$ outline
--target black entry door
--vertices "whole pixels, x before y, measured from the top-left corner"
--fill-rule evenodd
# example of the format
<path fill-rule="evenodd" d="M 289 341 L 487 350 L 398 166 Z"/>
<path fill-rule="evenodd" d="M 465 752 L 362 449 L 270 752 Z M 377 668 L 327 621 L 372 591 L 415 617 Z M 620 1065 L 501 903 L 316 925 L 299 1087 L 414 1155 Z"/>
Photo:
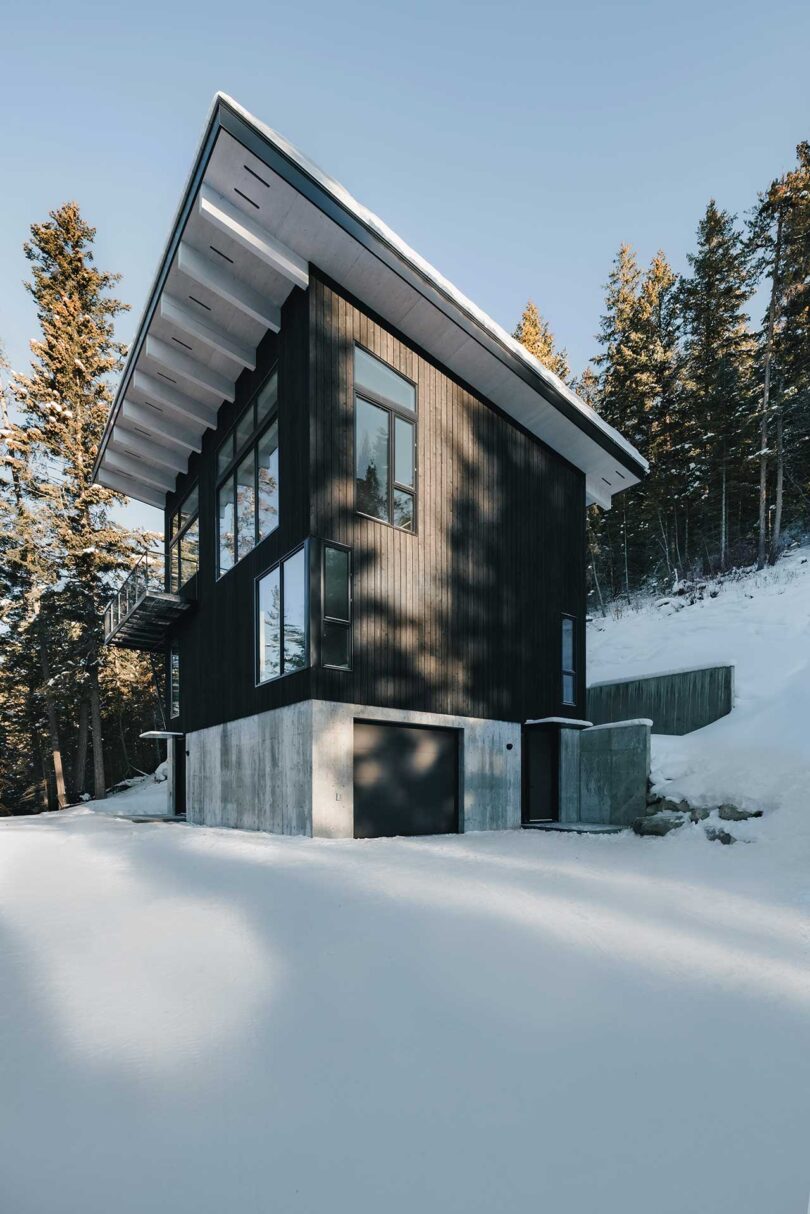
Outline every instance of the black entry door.
<path fill-rule="evenodd" d="M 354 833 L 356 838 L 403 835 L 409 836 L 458 832 L 459 823 L 458 802 L 459 772 L 458 730 L 363 722 L 357 721 L 354 726 Z"/>
<path fill-rule="evenodd" d="M 524 726 L 523 737 L 523 776 L 522 819 L 524 823 L 543 821 L 557 821 L 559 817 L 559 728 L 553 725 Z"/>
<path fill-rule="evenodd" d="M 185 736 L 178 736 L 173 739 L 173 811 L 176 816 L 186 814 L 186 743 Z"/>

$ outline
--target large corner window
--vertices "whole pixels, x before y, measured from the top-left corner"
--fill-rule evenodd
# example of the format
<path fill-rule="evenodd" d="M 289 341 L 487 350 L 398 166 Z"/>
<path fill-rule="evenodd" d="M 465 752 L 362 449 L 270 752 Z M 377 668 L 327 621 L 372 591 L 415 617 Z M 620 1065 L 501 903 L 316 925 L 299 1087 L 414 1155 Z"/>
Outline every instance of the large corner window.
<path fill-rule="evenodd" d="M 576 706 L 576 661 L 575 638 L 575 621 L 574 617 L 563 615 L 562 620 L 561 650 L 562 684 L 562 703 L 567 706 Z"/>
<path fill-rule="evenodd" d="M 169 661 L 169 688 L 170 694 L 169 698 L 170 718 L 174 719 L 179 717 L 180 713 L 180 661 L 178 649 L 174 647 L 170 650 Z"/>
<path fill-rule="evenodd" d="M 220 447 L 217 456 L 217 576 L 223 575 L 279 525 L 278 460 L 278 381 L 275 369 L 242 414 Z"/>
<path fill-rule="evenodd" d="M 408 531 L 414 531 L 416 526 L 416 388 L 414 384 L 359 346 L 354 348 L 356 508 L 358 512 Z"/>
<path fill-rule="evenodd" d="M 308 662 L 308 576 L 307 547 L 303 546 L 257 579 L 256 621 L 257 625 L 257 683 L 264 683 L 305 668 Z"/>
<path fill-rule="evenodd" d="M 349 549 L 332 543 L 324 543 L 322 550 L 322 610 L 321 633 L 321 664 L 326 667 L 347 670 L 351 668 L 352 649 L 351 644 L 351 553 Z"/>
<path fill-rule="evenodd" d="M 171 592 L 176 593 L 197 573 L 199 562 L 199 488 L 195 485 L 188 493 L 177 510 L 171 515 L 168 560 L 168 585 Z"/>

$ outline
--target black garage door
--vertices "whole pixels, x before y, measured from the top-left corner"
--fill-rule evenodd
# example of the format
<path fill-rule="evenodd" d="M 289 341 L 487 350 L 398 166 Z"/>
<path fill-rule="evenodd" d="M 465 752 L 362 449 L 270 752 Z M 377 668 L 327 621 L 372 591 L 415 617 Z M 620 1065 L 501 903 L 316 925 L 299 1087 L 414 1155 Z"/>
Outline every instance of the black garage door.
<path fill-rule="evenodd" d="M 361 722 L 354 724 L 354 833 L 356 838 L 402 835 L 408 836 L 458 832 L 458 730 Z"/>

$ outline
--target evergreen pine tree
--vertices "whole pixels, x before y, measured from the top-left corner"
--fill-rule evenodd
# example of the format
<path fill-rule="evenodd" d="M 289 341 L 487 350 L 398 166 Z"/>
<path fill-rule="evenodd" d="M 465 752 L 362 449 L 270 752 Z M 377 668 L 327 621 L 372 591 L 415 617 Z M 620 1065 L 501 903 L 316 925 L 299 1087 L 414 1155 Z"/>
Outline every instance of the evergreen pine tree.
<path fill-rule="evenodd" d="M 2 765 L 0 802 L 15 805 L 30 799 L 30 791 L 38 786 L 42 791 L 37 808 L 62 808 L 67 802 L 55 691 L 51 671 L 55 642 L 54 615 L 45 607 L 60 577 L 60 564 L 52 546 L 46 510 L 39 494 L 40 479 L 47 478 L 47 468 L 39 467 L 25 435 L 11 420 L 6 377 L 8 363 L 0 356 L 0 407 L 2 411 L 0 501 L 0 626 L 5 634 L 0 661 L 0 701 L 6 732 Z M 44 761 L 46 745 L 42 740 L 47 732 L 48 766 Z"/>
<path fill-rule="evenodd" d="M 569 381 L 571 374 L 566 350 L 557 348 L 549 325 L 542 317 L 533 301 L 528 300 L 513 336 L 545 366 L 565 382 Z"/>
<path fill-rule="evenodd" d="M 688 256 L 692 274 L 682 282 L 680 294 L 684 334 L 685 406 L 691 417 L 695 435 L 693 464 L 702 505 L 701 538 L 705 552 L 718 551 L 721 569 L 726 566 L 732 499 L 750 499 L 752 488 L 743 429 L 750 412 L 754 347 L 744 307 L 753 291 L 747 247 L 732 215 L 721 210 L 712 199 L 699 225 L 697 252 Z"/>
<path fill-rule="evenodd" d="M 766 558 L 768 510 L 767 505 L 768 469 L 771 458 L 769 427 L 773 419 L 773 461 L 775 465 L 773 512 L 769 558 L 775 562 L 780 550 L 786 470 L 801 502 L 808 481 L 810 446 L 810 146 L 806 141 L 797 147 L 797 167 L 772 182 L 768 190 L 760 196 L 749 225 L 757 273 L 768 280 L 769 305 L 760 336 L 761 385 L 760 396 L 760 479 L 758 563 L 761 568 Z"/>
<path fill-rule="evenodd" d="M 92 735 L 95 796 L 106 795 L 99 674 L 102 651 L 101 611 L 108 592 L 108 576 L 129 563 L 136 539 L 111 520 L 109 510 L 121 497 L 90 481 L 94 458 L 111 403 L 109 376 L 121 367 L 124 350 L 114 337 L 114 320 L 127 307 L 108 293 L 120 277 L 95 268 L 92 246 L 96 231 L 83 220 L 77 204 L 70 202 L 51 213 L 47 222 L 32 225 L 30 240 L 23 246 L 33 274 L 27 288 L 35 299 L 42 338 L 31 343 L 33 358 L 30 375 L 15 375 L 12 388 L 22 419 L 13 439 L 30 469 L 44 465 L 53 471 L 31 487 L 47 519 L 48 542 L 60 565 L 59 612 L 71 625 L 72 646 L 58 669 L 50 671 L 50 679 L 68 679 L 73 687 L 75 714 L 83 697 L 87 698 Z"/>
<path fill-rule="evenodd" d="M 634 379 L 643 338 L 638 328 L 638 301 L 641 277 L 634 250 L 624 243 L 616 255 L 606 285 L 605 307 L 597 337 L 603 351 L 592 360 L 599 371 L 599 387 L 600 409 L 605 419 L 618 428 L 635 445 L 642 443 L 647 432 L 647 421 L 643 397 L 636 397 Z"/>

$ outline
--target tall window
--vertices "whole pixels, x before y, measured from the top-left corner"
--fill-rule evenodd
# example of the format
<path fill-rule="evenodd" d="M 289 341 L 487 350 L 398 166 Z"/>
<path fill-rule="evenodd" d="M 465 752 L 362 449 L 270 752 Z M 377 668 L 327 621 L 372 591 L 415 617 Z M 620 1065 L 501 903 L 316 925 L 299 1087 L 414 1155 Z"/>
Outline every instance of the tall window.
<path fill-rule="evenodd" d="M 170 523 L 170 540 L 168 560 L 168 582 L 170 591 L 176 593 L 197 573 L 199 560 L 199 520 L 198 516 L 199 498 L 198 486 L 194 486 L 188 493 L 179 507 L 172 516 Z"/>
<path fill-rule="evenodd" d="M 321 635 L 321 662 L 323 666 L 347 670 L 351 668 L 351 553 L 347 548 L 330 543 L 324 543 L 322 551 L 322 612 Z"/>
<path fill-rule="evenodd" d="M 171 719 L 179 717 L 180 713 L 180 664 L 179 653 L 176 647 L 172 647 L 169 657 L 170 714 Z"/>
<path fill-rule="evenodd" d="M 278 467 L 277 372 L 274 370 L 219 448 L 217 462 L 217 565 L 218 577 L 226 572 L 279 525 Z"/>
<path fill-rule="evenodd" d="M 304 668 L 308 661 L 308 582 L 307 547 L 303 546 L 257 580 L 257 683 L 263 683 Z"/>
<path fill-rule="evenodd" d="M 405 530 L 414 531 L 416 523 L 416 389 L 413 383 L 357 345 L 354 352 L 356 505 L 357 511 Z"/>
<path fill-rule="evenodd" d="M 562 636 L 561 655 L 562 677 L 562 703 L 573 707 L 576 703 L 576 663 L 575 640 L 575 621 L 573 617 L 562 616 Z"/>

